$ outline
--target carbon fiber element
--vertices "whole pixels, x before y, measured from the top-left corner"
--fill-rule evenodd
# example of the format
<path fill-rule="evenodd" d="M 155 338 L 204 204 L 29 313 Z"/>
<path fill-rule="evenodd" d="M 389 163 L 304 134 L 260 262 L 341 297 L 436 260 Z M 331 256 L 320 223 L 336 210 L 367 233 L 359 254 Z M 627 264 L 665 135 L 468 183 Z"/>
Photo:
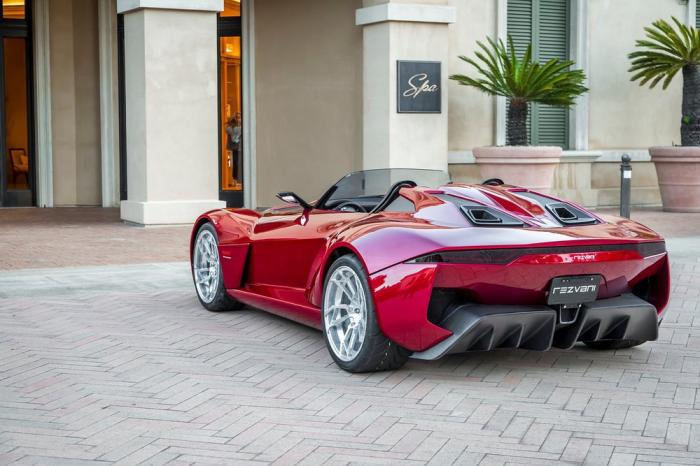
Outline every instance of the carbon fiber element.
<path fill-rule="evenodd" d="M 655 306 L 631 294 L 626 294 L 619 297 L 597 301 L 583 306 L 574 324 L 557 328 L 557 311 L 547 306 L 513 306 L 468 304 L 455 307 L 447 313 L 440 326 L 452 332 L 451 336 L 425 351 L 415 353 L 411 356 L 416 359 L 433 360 L 451 354 L 472 351 L 486 351 L 504 348 L 518 348 L 544 351 L 553 347 L 570 349 L 577 341 L 626 340 L 649 341 L 658 339 L 658 320 Z"/>
<path fill-rule="evenodd" d="M 638 251 L 642 257 L 648 257 L 666 252 L 665 242 L 658 242 L 636 243 L 605 245 L 590 245 L 530 248 L 509 248 L 443 251 L 422 256 L 407 262 L 414 263 L 444 263 L 467 264 L 488 264 L 503 265 L 511 263 L 521 257 L 529 255 L 548 254 L 585 253 L 607 251 Z"/>

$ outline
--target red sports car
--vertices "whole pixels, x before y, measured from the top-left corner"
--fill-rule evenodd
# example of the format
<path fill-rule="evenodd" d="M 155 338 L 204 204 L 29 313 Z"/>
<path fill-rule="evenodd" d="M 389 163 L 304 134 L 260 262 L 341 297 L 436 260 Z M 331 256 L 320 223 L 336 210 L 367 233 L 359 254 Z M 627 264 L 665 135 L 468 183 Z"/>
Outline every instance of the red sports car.
<path fill-rule="evenodd" d="M 669 264 L 663 238 L 650 229 L 627 219 L 598 215 L 570 202 L 491 179 L 480 185 L 450 184 L 444 172 L 412 169 L 382 169 L 357 172 L 343 177 L 315 202 L 309 203 L 293 193 L 279 193 L 278 198 L 291 205 L 260 212 L 244 209 L 215 210 L 202 215 L 194 226 L 191 241 L 192 272 L 198 297 L 205 309 L 219 311 L 236 309 L 248 304 L 322 330 L 331 356 L 340 367 L 352 373 L 400 368 L 409 357 L 434 360 L 447 354 L 508 348 L 542 350 L 573 347 L 579 341 L 594 349 L 628 348 L 655 339 L 669 296 Z"/>

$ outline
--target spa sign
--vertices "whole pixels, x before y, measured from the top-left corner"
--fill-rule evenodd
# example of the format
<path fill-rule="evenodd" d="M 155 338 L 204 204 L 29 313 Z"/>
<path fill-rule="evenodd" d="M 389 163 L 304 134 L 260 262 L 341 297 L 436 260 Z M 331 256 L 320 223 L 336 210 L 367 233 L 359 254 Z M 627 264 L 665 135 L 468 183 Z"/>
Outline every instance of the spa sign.
<path fill-rule="evenodd" d="M 397 109 L 398 113 L 441 113 L 441 62 L 417 61 L 397 61 Z"/>

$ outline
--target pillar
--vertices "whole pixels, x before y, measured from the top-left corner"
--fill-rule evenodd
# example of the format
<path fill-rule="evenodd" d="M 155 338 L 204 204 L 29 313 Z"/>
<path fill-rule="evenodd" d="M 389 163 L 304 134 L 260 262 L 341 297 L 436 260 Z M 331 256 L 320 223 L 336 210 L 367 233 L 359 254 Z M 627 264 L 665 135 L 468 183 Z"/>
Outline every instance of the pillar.
<path fill-rule="evenodd" d="M 118 115 L 117 31 L 116 0 L 98 0 L 98 25 L 99 61 L 100 117 L 101 173 L 102 195 L 102 207 L 115 207 L 119 205 L 119 150 Z"/>
<path fill-rule="evenodd" d="M 409 0 L 364 0 L 364 7 L 356 11 L 356 24 L 363 27 L 363 165 L 365 169 L 380 168 L 426 168 L 448 170 L 448 114 L 447 110 L 448 50 L 448 25 L 456 20 L 455 8 L 447 6 L 447 0 L 431 0 L 429 5 Z M 399 113 L 398 104 L 399 97 L 398 61 L 439 62 L 441 71 L 439 80 L 430 82 L 430 86 L 439 86 L 441 108 L 431 113 Z M 430 87 L 434 92 L 439 88 Z"/>
<path fill-rule="evenodd" d="M 128 200 L 121 202 L 121 219 L 145 225 L 191 223 L 204 211 L 225 206 L 224 202 L 218 200 L 218 148 L 217 12 L 223 10 L 223 0 L 118 0 L 118 12 L 124 13 L 125 95 Z"/>

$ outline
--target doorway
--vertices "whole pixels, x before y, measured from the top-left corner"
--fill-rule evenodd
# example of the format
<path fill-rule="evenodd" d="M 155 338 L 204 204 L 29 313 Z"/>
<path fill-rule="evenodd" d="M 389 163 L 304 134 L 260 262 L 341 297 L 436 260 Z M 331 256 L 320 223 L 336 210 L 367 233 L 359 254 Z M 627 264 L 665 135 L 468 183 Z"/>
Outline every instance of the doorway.
<path fill-rule="evenodd" d="M 219 120 L 219 199 L 225 201 L 228 207 L 242 207 L 244 199 L 244 176 L 242 98 L 242 56 L 241 37 L 242 29 L 240 0 L 224 0 L 224 11 L 220 13 L 218 20 L 219 90 L 219 108 L 218 112 Z"/>
<path fill-rule="evenodd" d="M 35 205 L 34 148 L 33 142 L 32 65 L 31 20 L 30 16 L 31 8 L 30 0 L 2 0 L 2 7 L 0 11 L 0 93 L 3 97 L 0 101 L 0 207 L 23 207 Z"/>

